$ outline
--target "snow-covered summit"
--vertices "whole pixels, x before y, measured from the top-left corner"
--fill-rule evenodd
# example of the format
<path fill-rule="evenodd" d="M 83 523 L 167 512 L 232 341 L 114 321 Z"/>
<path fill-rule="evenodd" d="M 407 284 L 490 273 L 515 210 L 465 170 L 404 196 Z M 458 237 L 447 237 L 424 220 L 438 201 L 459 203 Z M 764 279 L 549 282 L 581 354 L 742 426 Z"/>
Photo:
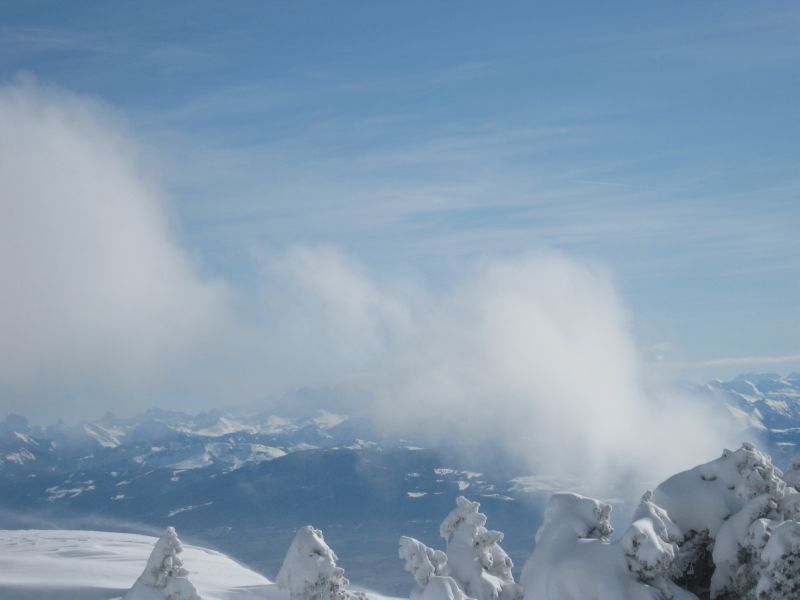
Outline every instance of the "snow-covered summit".
<path fill-rule="evenodd" d="M 785 376 L 774 374 L 745 373 L 729 381 L 714 380 L 693 390 L 707 396 L 715 409 L 724 408 L 730 417 L 744 430 L 750 430 L 758 437 L 769 443 L 772 452 L 779 451 L 783 448 L 797 449 L 800 441 L 800 374 L 796 373 Z"/>

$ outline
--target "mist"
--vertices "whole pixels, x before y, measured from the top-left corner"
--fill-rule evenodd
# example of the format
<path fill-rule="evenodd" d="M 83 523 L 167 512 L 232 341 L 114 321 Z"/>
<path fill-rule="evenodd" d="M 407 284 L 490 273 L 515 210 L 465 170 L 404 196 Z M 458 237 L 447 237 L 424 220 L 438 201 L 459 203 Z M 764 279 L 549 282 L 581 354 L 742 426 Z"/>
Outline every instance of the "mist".
<path fill-rule="evenodd" d="M 0 332 L 0 379 L 5 389 L 4 400 L 38 411 L 44 402 L 65 415 L 82 406 L 92 407 L 91 395 L 113 396 L 181 361 L 192 346 L 203 342 L 225 320 L 225 285 L 201 277 L 186 251 L 177 243 L 170 226 L 167 207 L 154 181 L 145 172 L 141 149 L 127 130 L 121 117 L 95 101 L 23 79 L 0 88 L 0 282 Z"/>
<path fill-rule="evenodd" d="M 305 381 L 320 385 L 346 381 L 371 391 L 371 412 L 385 430 L 421 434 L 431 443 L 447 443 L 456 447 L 502 449 L 508 459 L 533 471 L 572 473 L 596 485 L 634 479 L 648 481 L 717 454 L 730 436 L 701 403 L 650 376 L 633 339 L 629 314 L 606 269 L 556 253 L 540 253 L 486 261 L 468 266 L 444 286 L 432 287 L 370 275 L 366 267 L 335 249 L 302 247 L 289 250 L 277 263 L 270 286 L 281 290 L 281 303 L 270 307 L 284 323 L 280 338 L 285 366 L 303 365 Z"/>
<path fill-rule="evenodd" d="M 440 280 L 381 272 L 337 246 L 296 245 L 277 252 L 254 251 L 255 284 L 243 286 L 207 272 L 171 224 L 169 200 L 146 165 L 145 153 L 120 116 L 96 101 L 22 80 L 0 88 L 0 331 L 0 389 L 3 409 L 55 417 L 110 410 L 125 413 L 156 404 L 189 411 L 277 397 L 295 388 L 351 385 L 367 391 L 364 409 L 386 432 L 411 432 L 433 443 L 496 448 L 531 470 L 564 471 L 595 481 L 645 476 L 650 480 L 718 454 L 727 437 L 698 402 L 651 383 L 635 343 L 629 312 L 608 268 L 553 251 L 524 253 L 462 264 Z"/>

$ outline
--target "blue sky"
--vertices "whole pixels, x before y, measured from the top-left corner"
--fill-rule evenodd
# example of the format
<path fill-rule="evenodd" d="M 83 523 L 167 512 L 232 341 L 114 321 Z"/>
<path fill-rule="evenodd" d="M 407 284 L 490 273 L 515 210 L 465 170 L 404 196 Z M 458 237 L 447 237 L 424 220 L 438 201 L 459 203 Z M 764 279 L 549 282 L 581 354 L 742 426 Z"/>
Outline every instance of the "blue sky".
<path fill-rule="evenodd" d="M 725 376 L 748 369 L 784 372 L 800 368 L 800 35 L 800 8 L 793 2 L 625 2 L 366 2 L 108 3 L 4 2 L 0 8 L 0 78 L 7 83 L 22 75 L 107 105 L 147 151 L 147 166 L 163 190 L 180 243 L 208 275 L 245 290 L 258 287 L 259 256 L 297 244 L 323 244 L 339 248 L 378 276 L 416 274 L 435 286 L 476 261 L 551 250 L 607 269 L 631 314 L 637 344 L 647 356 L 661 356 L 688 377 Z"/>

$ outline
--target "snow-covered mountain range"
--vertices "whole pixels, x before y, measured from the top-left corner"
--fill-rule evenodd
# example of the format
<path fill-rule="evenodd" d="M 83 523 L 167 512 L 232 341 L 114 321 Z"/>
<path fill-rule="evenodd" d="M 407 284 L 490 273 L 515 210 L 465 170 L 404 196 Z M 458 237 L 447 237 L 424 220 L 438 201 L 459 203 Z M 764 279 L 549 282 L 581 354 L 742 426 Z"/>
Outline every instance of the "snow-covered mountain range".
<path fill-rule="evenodd" d="M 611 599 L 670 600 L 778 600 L 797 598 L 800 591 L 800 460 L 795 459 L 784 473 L 774 467 L 769 456 L 747 441 L 736 450 L 724 449 L 720 457 L 673 475 L 643 495 L 627 523 L 615 534 L 611 503 L 570 492 L 552 493 L 536 535 L 536 543 L 519 573 L 504 547 L 505 533 L 491 528 L 479 502 L 460 496 L 438 527 L 440 547 L 430 546 L 411 536 L 398 537 L 398 556 L 415 581 L 410 600 L 607 600 Z M 320 530 L 308 525 L 298 528 L 273 583 L 216 551 L 183 545 L 174 527 L 167 527 L 157 539 L 123 533 L 84 531 L 0 530 L 0 596 L 9 600 L 93 598 L 108 600 L 222 600 L 247 597 L 274 600 L 385 600 L 382 596 L 351 584 L 337 555 Z M 263 552 L 278 552 L 274 538 L 260 540 Z M 375 532 L 360 532 L 362 542 Z M 519 522 L 516 528 L 525 529 L 531 524 Z M 391 537 L 385 530 L 377 535 Z"/>
<path fill-rule="evenodd" d="M 97 421 L 32 427 L 23 417 L 10 415 L 0 425 L 0 527 L 51 527 L 153 532 L 174 524 L 189 541 L 210 545 L 270 576 L 277 572 L 283 554 L 264 552 L 264 539 L 284 549 L 298 528 L 309 523 L 324 529 L 356 582 L 390 593 L 404 592 L 408 581 L 395 557 L 397 537 L 408 534 L 433 545 L 437 522 L 461 493 L 479 501 L 498 528 L 506 532 L 504 548 L 518 565 L 528 556 L 547 496 L 556 489 L 583 490 L 548 473 L 521 473 L 444 448 L 423 447 L 421 441 L 389 436 L 377 431 L 368 418 L 339 410 L 327 411 L 307 406 L 257 413 L 211 411 L 195 415 L 154 409 L 126 420 L 109 415 Z M 742 430 L 742 437 L 756 441 L 772 454 L 777 465 L 784 466 L 800 444 L 800 375 L 781 376 L 746 374 L 728 382 L 716 381 L 691 389 Z"/>
<path fill-rule="evenodd" d="M 785 377 L 775 374 L 745 373 L 729 381 L 715 380 L 694 389 L 696 392 L 706 397 L 713 407 L 723 407 L 732 418 L 747 432 L 769 450 L 777 465 L 785 465 L 800 446 L 800 373 L 792 373 Z"/>
<path fill-rule="evenodd" d="M 494 507 L 500 524 L 520 519 L 534 523 L 540 513 L 537 505 L 517 501 L 526 494 L 511 474 L 498 471 L 492 475 L 464 466 L 454 452 L 420 447 L 419 442 L 381 435 L 365 417 L 343 415 L 321 410 L 303 410 L 296 414 L 232 414 L 215 411 L 195 415 L 152 409 L 134 418 L 122 419 L 109 415 L 97 421 L 46 427 L 30 426 L 24 418 L 10 415 L 0 426 L 0 527 L 52 527 L 154 532 L 174 524 L 187 539 L 215 547 L 267 574 L 275 575 L 283 555 L 263 551 L 266 538 L 282 549 L 288 545 L 298 527 L 311 523 L 324 529 L 357 582 L 390 591 L 408 584 L 396 559 L 396 540 L 403 532 L 434 540 L 436 521 L 460 493 L 469 493 Z M 509 551 L 527 554 L 530 544 L 527 534 L 510 535 Z M 375 563 L 385 563 L 385 571 L 378 576 Z"/>

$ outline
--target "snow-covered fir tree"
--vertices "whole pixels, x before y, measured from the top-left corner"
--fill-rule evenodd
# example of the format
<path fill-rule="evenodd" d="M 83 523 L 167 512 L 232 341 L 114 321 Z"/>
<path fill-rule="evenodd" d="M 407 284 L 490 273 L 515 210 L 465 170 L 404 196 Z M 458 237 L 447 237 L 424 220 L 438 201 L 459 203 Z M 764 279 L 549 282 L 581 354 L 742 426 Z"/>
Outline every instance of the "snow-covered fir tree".
<path fill-rule="evenodd" d="M 451 577 L 447 576 L 447 557 L 444 552 L 430 548 L 421 542 L 411 537 L 402 536 L 399 541 L 399 557 L 405 561 L 404 569 L 413 575 L 416 585 L 410 596 L 410 600 L 465 600 L 466 597 L 456 581 Z"/>
<path fill-rule="evenodd" d="M 652 493 L 648 491 L 643 496 L 633 516 L 632 523 L 623 536 L 622 543 L 629 571 L 636 580 L 662 590 L 667 597 L 682 597 L 674 585 L 669 579 L 670 568 L 675 558 L 679 543 L 683 540 L 682 532 L 670 518 L 666 511 L 652 501 Z"/>
<path fill-rule="evenodd" d="M 456 501 L 456 506 L 443 521 L 440 527 L 440 534 L 447 542 L 448 573 L 455 579 L 465 594 L 478 600 L 519 600 L 522 595 L 521 587 L 514 581 L 511 571 L 513 567 L 512 561 L 499 544 L 503 538 L 503 533 L 485 528 L 487 516 L 479 512 L 480 504 L 459 495 Z"/>
<path fill-rule="evenodd" d="M 345 600 L 351 597 L 361 597 L 362 594 L 349 592 L 347 588 L 348 584 L 344 570 L 336 565 L 337 556 L 324 540 L 323 533 L 309 525 L 299 529 L 289 548 L 277 577 L 276 583 L 288 591 L 292 600 Z"/>
<path fill-rule="evenodd" d="M 715 598 L 732 598 L 747 597 L 758 581 L 761 569 L 760 556 L 771 535 L 775 520 L 780 518 L 777 508 L 777 504 L 769 494 L 762 494 L 752 499 L 722 524 L 713 539 L 712 557 L 714 568 L 709 587 L 710 595 Z"/>
<path fill-rule="evenodd" d="M 187 577 L 188 573 L 178 555 L 184 550 L 174 527 L 168 527 L 156 543 L 147 562 L 145 570 L 125 596 L 123 600 L 202 600 L 194 586 Z"/>

